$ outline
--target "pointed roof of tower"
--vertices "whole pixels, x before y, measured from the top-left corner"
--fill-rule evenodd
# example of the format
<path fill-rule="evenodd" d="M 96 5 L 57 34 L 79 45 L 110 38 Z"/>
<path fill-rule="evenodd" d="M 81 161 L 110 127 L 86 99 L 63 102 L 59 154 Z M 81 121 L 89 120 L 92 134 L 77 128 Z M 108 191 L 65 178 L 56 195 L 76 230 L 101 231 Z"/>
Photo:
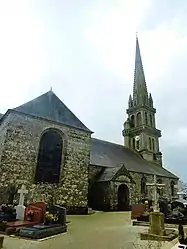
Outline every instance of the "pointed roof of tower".
<path fill-rule="evenodd" d="M 50 91 L 12 110 L 20 111 L 19 112 L 43 118 L 59 123 L 67 125 L 87 131 L 91 131 L 74 115 L 62 101 L 56 96 L 52 90 L 51 88 Z"/>
<path fill-rule="evenodd" d="M 140 96 L 145 95 L 148 97 L 147 88 L 144 73 L 142 62 L 140 51 L 139 43 L 138 38 L 138 36 L 136 36 L 136 46 L 135 63 L 134 81 L 133 92 L 133 98 L 136 95 Z"/>

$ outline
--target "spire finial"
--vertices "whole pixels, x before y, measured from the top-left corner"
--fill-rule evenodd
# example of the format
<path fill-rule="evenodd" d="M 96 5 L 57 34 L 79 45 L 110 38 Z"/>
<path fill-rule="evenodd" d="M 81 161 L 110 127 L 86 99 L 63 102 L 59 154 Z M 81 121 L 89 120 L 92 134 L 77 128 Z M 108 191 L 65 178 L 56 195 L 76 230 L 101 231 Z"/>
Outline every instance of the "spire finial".
<path fill-rule="evenodd" d="M 50 87 L 50 91 L 52 91 L 52 87 Z"/>

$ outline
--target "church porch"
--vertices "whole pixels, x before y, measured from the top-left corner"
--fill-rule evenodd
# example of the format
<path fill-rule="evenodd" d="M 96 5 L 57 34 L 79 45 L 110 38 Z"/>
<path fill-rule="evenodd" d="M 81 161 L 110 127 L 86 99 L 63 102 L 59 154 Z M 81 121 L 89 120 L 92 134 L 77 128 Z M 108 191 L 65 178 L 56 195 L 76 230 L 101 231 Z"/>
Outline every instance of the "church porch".
<path fill-rule="evenodd" d="M 97 180 L 91 184 L 89 188 L 88 203 L 93 209 L 107 211 L 126 211 L 130 210 L 130 205 L 135 202 L 137 198 L 135 190 L 134 192 L 134 187 L 135 183 L 123 164 L 119 166 L 107 168 L 102 172 Z"/>

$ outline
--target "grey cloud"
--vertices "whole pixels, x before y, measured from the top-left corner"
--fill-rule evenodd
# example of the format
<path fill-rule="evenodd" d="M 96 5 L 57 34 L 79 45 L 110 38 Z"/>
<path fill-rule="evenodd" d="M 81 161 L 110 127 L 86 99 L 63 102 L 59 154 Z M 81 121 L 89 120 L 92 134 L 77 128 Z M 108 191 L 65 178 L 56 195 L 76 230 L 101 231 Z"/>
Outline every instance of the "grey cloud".
<path fill-rule="evenodd" d="M 178 1 L 172 0 L 167 0 L 161 1 L 153 0 L 151 5 L 142 21 L 141 26 L 143 30 L 147 29 L 150 30 L 156 28 L 161 25 L 165 24 L 169 24 L 173 21 L 175 20 L 179 27 L 179 25 L 183 22 L 187 23 L 186 22 L 187 3 L 185 0 L 181 0 L 180 3 Z"/>
<path fill-rule="evenodd" d="M 119 143 L 123 143 L 123 139 L 121 133 L 126 116 L 126 111 L 128 100 L 128 95 L 132 91 L 133 79 L 133 73 L 131 82 L 127 82 L 126 79 L 119 79 L 102 65 L 97 57 L 84 39 L 84 31 L 89 19 L 88 14 L 84 12 L 85 8 L 89 12 L 89 4 L 77 6 L 76 12 L 72 6 L 60 2 L 52 9 L 47 9 L 43 18 L 51 25 L 49 30 L 46 34 L 47 45 L 46 46 L 46 52 L 50 59 L 49 71 L 43 80 L 44 84 L 48 83 L 54 86 L 59 96 L 94 133 L 94 136 Z M 177 138 L 173 135 L 178 127 L 186 125 L 186 119 L 183 113 L 187 107 L 185 98 L 187 91 L 181 88 L 185 85 L 185 69 L 187 54 L 187 50 L 177 57 L 171 62 L 169 75 L 165 75 L 162 79 L 163 83 L 158 92 L 153 93 L 153 97 L 158 111 L 157 116 L 159 128 L 163 131 L 163 139 L 161 145 L 163 152 L 166 166 L 187 181 L 187 178 L 180 172 L 184 172 L 186 157 L 184 152 L 181 158 L 182 149 L 178 140 L 178 147 L 171 147 L 167 142 L 167 138 L 173 136 L 175 140 Z M 184 11 L 187 6 L 185 0 L 181 6 L 168 0 L 161 3 L 154 1 L 152 7 L 145 17 L 142 23 L 142 30 L 153 29 L 162 24 L 169 23 L 177 17 L 178 22 L 182 20 Z M 60 44 L 65 42 L 64 51 Z M 42 90 L 45 91 L 45 86 Z M 95 4 L 98 8 L 100 6 Z M 124 67 L 124 74 L 126 73 Z"/>

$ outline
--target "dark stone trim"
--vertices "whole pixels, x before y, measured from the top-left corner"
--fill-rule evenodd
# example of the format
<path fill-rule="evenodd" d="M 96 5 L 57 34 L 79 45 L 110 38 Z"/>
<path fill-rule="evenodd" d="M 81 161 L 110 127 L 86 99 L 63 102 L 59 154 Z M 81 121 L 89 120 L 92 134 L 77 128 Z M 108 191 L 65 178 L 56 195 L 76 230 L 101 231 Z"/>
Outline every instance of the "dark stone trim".
<path fill-rule="evenodd" d="M 79 206 L 81 207 L 72 206 L 68 206 L 67 208 L 66 206 L 67 214 L 70 215 L 87 215 L 88 213 L 88 207 L 83 207 Z"/>

